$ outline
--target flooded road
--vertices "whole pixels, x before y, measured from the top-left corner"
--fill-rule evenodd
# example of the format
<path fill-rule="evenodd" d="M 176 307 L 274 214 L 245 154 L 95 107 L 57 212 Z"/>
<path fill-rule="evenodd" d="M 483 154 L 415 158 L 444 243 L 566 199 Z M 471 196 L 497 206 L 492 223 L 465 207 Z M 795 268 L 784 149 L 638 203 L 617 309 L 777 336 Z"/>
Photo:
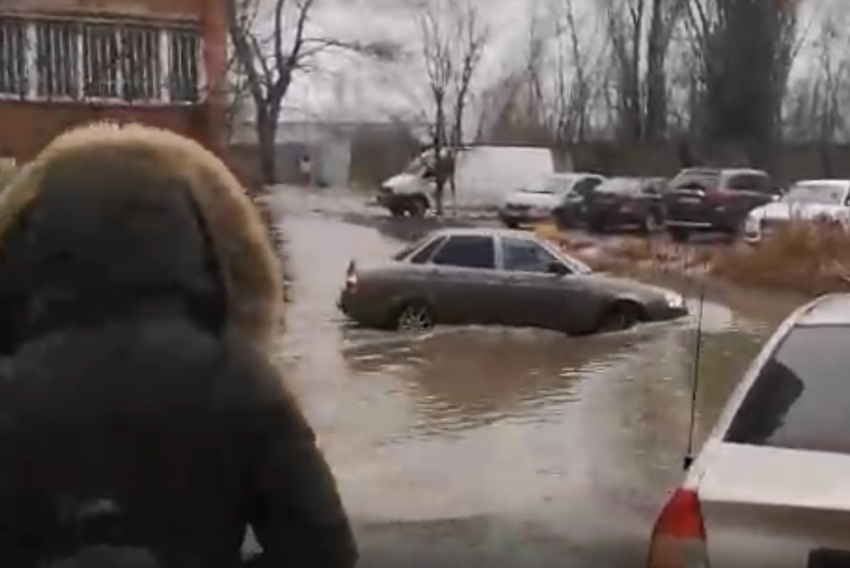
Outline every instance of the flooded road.
<path fill-rule="evenodd" d="M 357 526 L 363 552 L 362 566 L 428 566 L 444 561 L 464 566 L 642 566 L 647 536 L 668 489 L 680 479 L 682 459 L 687 446 L 696 317 L 670 323 L 654 324 L 606 337 L 570 338 L 554 333 L 526 330 L 444 328 L 414 336 L 360 329 L 350 326 L 334 306 L 348 261 L 383 260 L 436 221 L 391 220 L 350 198 L 283 190 L 272 201 L 280 217 L 293 279 L 291 304 L 280 355 L 293 391 L 301 399 L 339 481 L 344 500 Z M 751 297 L 732 290 L 705 300 L 697 409 L 697 440 L 702 439 L 744 368 L 775 325 L 794 307 L 792 303 Z M 693 288 L 683 287 L 692 309 L 696 311 Z"/>

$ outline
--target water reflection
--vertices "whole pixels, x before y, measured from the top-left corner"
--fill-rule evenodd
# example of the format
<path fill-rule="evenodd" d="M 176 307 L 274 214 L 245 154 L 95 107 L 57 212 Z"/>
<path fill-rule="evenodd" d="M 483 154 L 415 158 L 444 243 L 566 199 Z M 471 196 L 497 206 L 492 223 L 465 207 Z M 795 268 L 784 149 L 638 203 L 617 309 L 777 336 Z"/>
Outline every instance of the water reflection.
<path fill-rule="evenodd" d="M 595 338 L 571 339 L 562 335 L 528 330 L 484 329 L 450 329 L 437 331 L 423 338 L 390 344 L 359 344 L 346 350 L 344 356 L 352 372 L 373 374 L 401 372 L 408 395 L 416 401 L 415 408 L 419 416 L 412 430 L 414 436 L 427 436 L 486 426 L 499 420 L 510 419 L 533 422 L 557 421 L 558 407 L 578 399 L 578 382 L 596 368 L 606 366 L 622 352 L 634 349 L 651 337 L 651 332 L 627 333 Z"/>

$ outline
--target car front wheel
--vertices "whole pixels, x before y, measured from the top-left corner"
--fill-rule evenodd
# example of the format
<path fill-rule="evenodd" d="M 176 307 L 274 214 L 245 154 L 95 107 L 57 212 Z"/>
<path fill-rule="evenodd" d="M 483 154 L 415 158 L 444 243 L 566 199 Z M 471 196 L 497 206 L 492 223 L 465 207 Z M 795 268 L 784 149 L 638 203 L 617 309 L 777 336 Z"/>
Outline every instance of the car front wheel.
<path fill-rule="evenodd" d="M 639 322 L 642 318 L 642 311 L 639 305 L 632 302 L 624 301 L 618 301 L 610 306 L 602 315 L 596 330 L 599 333 L 608 333 L 626 330 L 631 328 Z"/>

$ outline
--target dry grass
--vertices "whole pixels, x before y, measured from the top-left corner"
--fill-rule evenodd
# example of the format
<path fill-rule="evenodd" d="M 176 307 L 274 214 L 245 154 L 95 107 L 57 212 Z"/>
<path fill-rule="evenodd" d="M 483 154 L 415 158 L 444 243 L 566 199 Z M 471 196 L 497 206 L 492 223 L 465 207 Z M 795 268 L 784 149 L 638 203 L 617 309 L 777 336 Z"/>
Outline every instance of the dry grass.
<path fill-rule="evenodd" d="M 850 290 L 850 233 L 839 224 L 828 222 L 812 223 L 793 223 L 779 229 L 755 247 L 742 244 L 716 250 L 713 255 L 711 266 L 712 273 L 738 283 L 753 286 L 775 288 L 812 294 Z"/>

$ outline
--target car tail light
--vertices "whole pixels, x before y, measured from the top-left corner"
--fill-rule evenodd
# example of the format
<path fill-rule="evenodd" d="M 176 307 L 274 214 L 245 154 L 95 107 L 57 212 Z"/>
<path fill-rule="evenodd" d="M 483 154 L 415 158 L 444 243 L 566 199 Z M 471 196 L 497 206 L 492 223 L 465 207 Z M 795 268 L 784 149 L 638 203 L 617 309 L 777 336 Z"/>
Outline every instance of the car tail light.
<path fill-rule="evenodd" d="M 655 524 L 652 535 L 647 568 L 709 568 L 706 541 L 706 533 L 699 500 L 697 493 L 690 490 L 678 489 L 671 497 L 662 510 Z"/>

